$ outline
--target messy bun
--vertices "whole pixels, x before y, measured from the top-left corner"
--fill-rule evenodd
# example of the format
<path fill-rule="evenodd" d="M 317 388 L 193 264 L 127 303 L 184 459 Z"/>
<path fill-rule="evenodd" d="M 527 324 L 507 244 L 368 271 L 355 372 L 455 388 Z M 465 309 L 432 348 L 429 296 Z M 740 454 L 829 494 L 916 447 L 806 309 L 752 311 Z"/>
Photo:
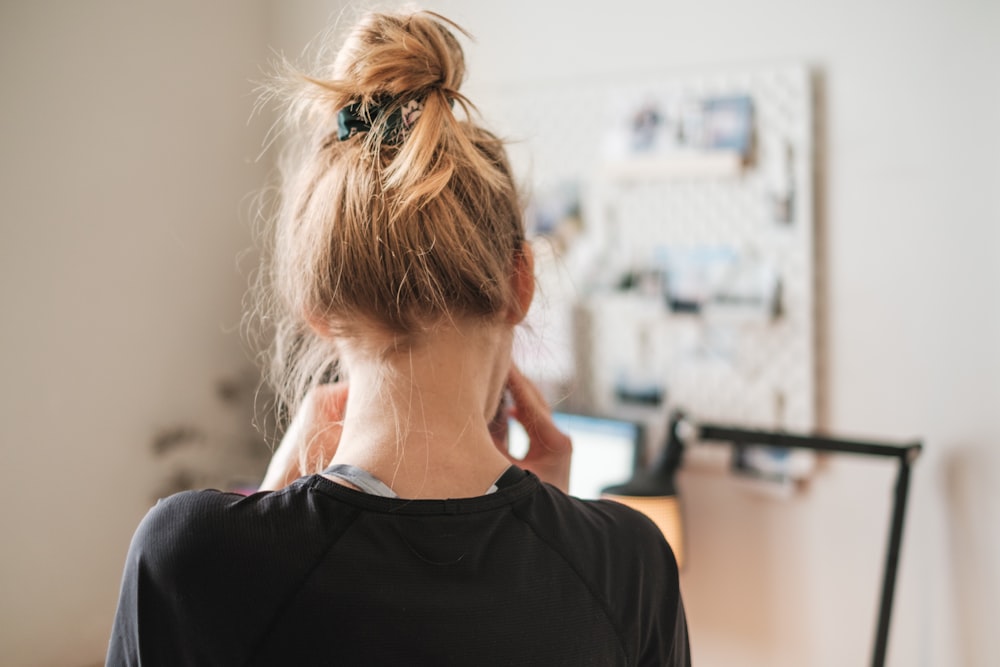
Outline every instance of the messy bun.
<path fill-rule="evenodd" d="M 501 140 L 469 120 L 474 108 L 459 90 L 466 71 L 462 49 L 451 29 L 462 29 L 433 12 L 368 14 L 350 32 L 332 64 L 313 74 L 292 76 L 293 86 L 283 88 L 290 145 L 283 164 L 280 200 L 275 220 L 269 284 L 276 328 L 274 359 L 279 376 L 278 390 L 293 406 L 309 385 L 320 380 L 332 358 L 331 339 L 376 342 L 387 349 L 407 349 L 439 323 L 458 318 L 495 319 L 519 306 L 510 279 L 524 240 L 519 199 Z M 401 116 L 419 106 L 420 117 L 400 130 Z M 350 133 L 342 131 L 345 113 L 356 123 Z"/>

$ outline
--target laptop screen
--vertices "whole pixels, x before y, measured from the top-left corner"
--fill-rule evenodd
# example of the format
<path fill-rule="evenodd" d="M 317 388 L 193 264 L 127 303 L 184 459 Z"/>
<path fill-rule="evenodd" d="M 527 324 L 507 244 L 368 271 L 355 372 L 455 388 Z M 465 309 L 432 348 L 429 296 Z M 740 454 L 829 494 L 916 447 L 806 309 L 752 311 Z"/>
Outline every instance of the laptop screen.
<path fill-rule="evenodd" d="M 633 475 L 642 456 L 642 427 L 638 423 L 624 420 L 559 412 L 555 412 L 552 417 L 557 427 L 573 440 L 573 455 L 570 477 L 569 494 L 584 499 L 598 499 L 603 488 L 628 481 Z M 509 452 L 519 459 L 527 451 L 528 439 L 523 427 L 511 418 L 509 433 Z"/>

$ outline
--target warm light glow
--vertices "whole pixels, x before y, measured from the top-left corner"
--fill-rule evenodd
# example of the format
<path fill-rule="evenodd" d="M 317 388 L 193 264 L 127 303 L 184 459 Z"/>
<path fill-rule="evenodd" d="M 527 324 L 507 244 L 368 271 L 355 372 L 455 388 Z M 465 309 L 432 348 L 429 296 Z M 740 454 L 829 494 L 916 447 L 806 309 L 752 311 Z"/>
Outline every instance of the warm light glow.
<path fill-rule="evenodd" d="M 621 503 L 644 514 L 654 522 L 661 531 L 674 553 L 679 568 L 683 567 L 684 555 L 683 530 L 679 502 L 677 496 L 655 496 L 647 497 L 604 494 L 603 498 Z"/>

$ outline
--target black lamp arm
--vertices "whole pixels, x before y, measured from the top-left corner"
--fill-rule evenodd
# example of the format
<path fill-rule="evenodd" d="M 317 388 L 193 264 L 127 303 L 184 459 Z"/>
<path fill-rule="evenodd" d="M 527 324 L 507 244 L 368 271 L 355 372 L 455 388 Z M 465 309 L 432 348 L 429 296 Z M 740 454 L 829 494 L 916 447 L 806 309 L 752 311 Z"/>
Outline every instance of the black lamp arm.
<path fill-rule="evenodd" d="M 693 434 L 700 440 L 746 445 L 760 445 L 796 449 L 886 457 L 899 459 L 899 467 L 894 497 L 872 663 L 873 667 L 883 667 L 886 656 L 890 621 L 901 546 L 904 519 L 909 487 L 910 467 L 922 452 L 922 442 L 913 442 L 900 444 L 840 439 L 814 434 L 806 435 L 777 431 L 752 430 L 704 423 L 693 425 L 680 411 L 670 417 L 668 449 L 673 449 L 678 458 L 683 447 L 684 436 Z"/>
<path fill-rule="evenodd" d="M 778 431 L 750 430 L 710 424 L 698 424 L 697 433 L 700 440 L 729 442 L 733 444 L 760 445 L 827 452 L 855 454 L 906 459 L 909 464 L 918 457 L 922 449 L 922 443 L 916 442 L 899 444 L 841 439 L 818 435 L 801 435 Z"/>

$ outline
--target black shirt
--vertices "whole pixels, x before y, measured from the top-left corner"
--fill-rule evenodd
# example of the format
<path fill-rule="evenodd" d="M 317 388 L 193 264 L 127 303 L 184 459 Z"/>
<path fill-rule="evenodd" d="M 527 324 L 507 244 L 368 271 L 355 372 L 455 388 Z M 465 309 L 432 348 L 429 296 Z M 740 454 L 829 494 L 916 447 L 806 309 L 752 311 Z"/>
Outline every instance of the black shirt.
<path fill-rule="evenodd" d="M 689 665 L 687 634 L 674 557 L 657 528 L 642 515 L 616 502 L 576 500 L 539 481 L 534 475 L 515 469 L 514 483 L 503 485 L 496 493 L 468 499 L 416 500 L 384 498 L 358 492 L 318 476 L 304 477 L 283 490 L 244 496 L 216 491 L 183 492 L 159 502 L 140 523 L 129 550 L 107 664 L 111 665 Z"/>

